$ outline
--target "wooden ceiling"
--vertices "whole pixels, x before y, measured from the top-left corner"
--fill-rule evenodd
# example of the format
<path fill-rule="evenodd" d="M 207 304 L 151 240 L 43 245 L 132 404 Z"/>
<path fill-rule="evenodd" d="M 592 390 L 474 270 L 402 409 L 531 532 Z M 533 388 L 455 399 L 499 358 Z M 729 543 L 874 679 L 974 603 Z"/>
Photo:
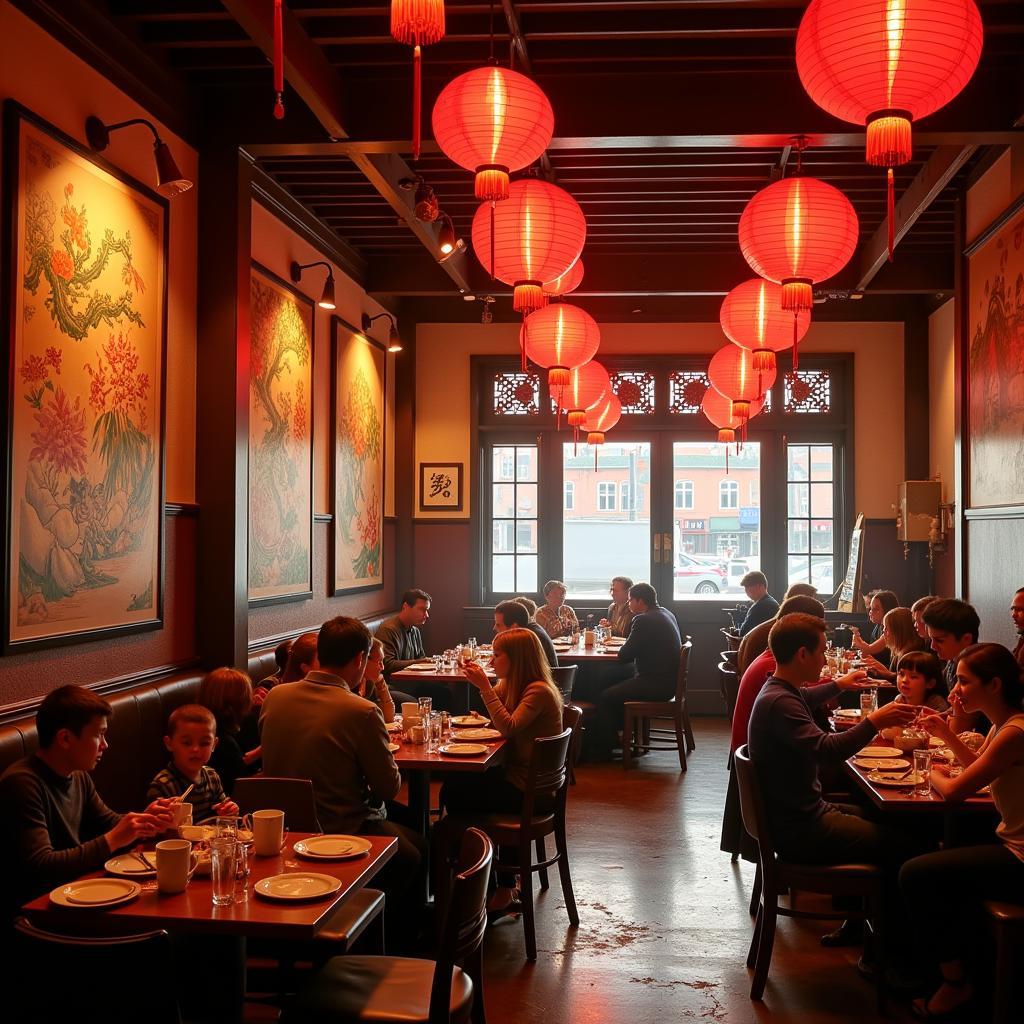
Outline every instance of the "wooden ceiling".
<path fill-rule="evenodd" d="M 287 0 L 288 115 L 284 123 L 273 122 L 271 72 L 267 58 L 270 0 L 77 0 L 112 22 L 167 79 L 184 83 L 194 111 L 231 110 L 240 138 L 264 171 L 365 261 L 367 286 L 379 295 L 434 300 L 430 310 L 465 317 L 458 290 L 491 290 L 470 252 L 439 269 L 430 250 L 434 229 L 414 223 L 399 178 L 419 173 L 430 184 L 466 242 L 474 209 L 471 174 L 451 164 L 429 140 L 429 114 L 435 95 L 452 76 L 486 62 L 493 34 L 495 56 L 533 75 L 552 99 L 556 117 L 555 138 L 539 170 L 576 196 L 587 215 L 586 277 L 582 291 L 596 301 L 643 296 L 659 316 L 684 316 L 695 298 L 721 294 L 746 275 L 735 237 L 739 216 L 752 194 L 795 164 L 792 135 L 809 137 L 802 168 L 844 190 L 860 217 L 861 250 L 830 290 L 864 289 L 869 297 L 946 293 L 953 286 L 956 189 L 994 149 L 1011 140 L 1024 112 L 1024 5 L 1017 0 L 980 2 L 986 35 L 981 67 L 963 94 L 916 129 L 914 160 L 896 171 L 902 235 L 893 266 L 878 258 L 885 211 L 884 174 L 864 164 L 862 133 L 828 116 L 810 102 L 799 84 L 792 51 L 805 0 L 499 0 L 492 4 L 447 0 L 446 39 L 425 49 L 425 153 L 414 167 L 410 162 L 411 51 L 389 37 L 389 4 Z M 47 5 L 21 0 L 22 9 Z"/>

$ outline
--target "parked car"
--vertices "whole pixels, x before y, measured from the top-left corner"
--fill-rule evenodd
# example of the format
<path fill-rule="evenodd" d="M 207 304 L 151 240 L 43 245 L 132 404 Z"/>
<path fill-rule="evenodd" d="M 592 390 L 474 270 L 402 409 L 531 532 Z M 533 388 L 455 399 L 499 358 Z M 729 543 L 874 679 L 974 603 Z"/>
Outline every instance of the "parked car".
<path fill-rule="evenodd" d="M 724 568 L 699 561 L 694 557 L 680 551 L 677 555 L 675 574 L 675 593 L 715 594 L 724 591 L 727 585 L 727 575 Z"/>

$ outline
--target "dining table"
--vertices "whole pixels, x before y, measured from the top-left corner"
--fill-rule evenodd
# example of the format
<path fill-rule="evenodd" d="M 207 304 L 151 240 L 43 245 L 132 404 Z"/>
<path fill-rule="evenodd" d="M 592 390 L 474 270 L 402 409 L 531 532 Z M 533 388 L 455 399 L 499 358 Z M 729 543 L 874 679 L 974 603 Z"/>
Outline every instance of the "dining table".
<path fill-rule="evenodd" d="M 618 659 L 618 652 L 624 644 L 617 641 L 610 644 L 598 642 L 591 646 L 586 646 L 582 637 L 575 643 L 568 643 L 552 641 L 560 663 L 616 663 Z"/>
<path fill-rule="evenodd" d="M 245 900 L 238 900 L 242 879 L 236 882 L 236 899 L 230 906 L 213 906 L 211 878 L 195 873 L 181 894 L 161 894 L 153 877 L 136 880 L 141 890 L 133 900 L 108 908 L 59 906 L 46 893 L 25 904 L 22 911 L 35 925 L 64 935 L 122 935 L 164 929 L 173 935 L 189 937 L 188 986 L 203 993 L 198 1007 L 204 1020 L 241 1022 L 246 983 L 245 969 L 246 939 L 255 938 L 298 941 L 311 940 L 334 912 L 360 890 L 395 856 L 398 841 L 393 837 L 365 836 L 370 848 L 364 855 L 344 860 L 301 859 L 295 850 L 296 843 L 314 834 L 290 832 L 280 853 L 272 856 L 254 856 L 245 886 Z M 271 900 L 256 894 L 255 886 L 263 880 L 287 872 L 331 875 L 342 883 L 337 890 L 319 899 Z M 204 954 L 193 956 L 192 939 L 196 939 Z M 97 871 L 82 878 L 103 877 L 107 872 Z M 152 861 L 156 855 L 151 849 L 146 856 Z"/>
<path fill-rule="evenodd" d="M 454 701 L 460 712 L 470 712 L 470 697 L 472 688 L 463 669 L 457 665 L 452 669 L 436 668 L 430 660 L 418 663 L 420 667 L 411 667 L 393 672 L 389 675 L 389 684 L 400 690 L 403 683 L 417 683 L 427 681 L 448 685 L 452 691 Z M 478 662 L 493 680 L 494 675 L 485 659 Z"/>

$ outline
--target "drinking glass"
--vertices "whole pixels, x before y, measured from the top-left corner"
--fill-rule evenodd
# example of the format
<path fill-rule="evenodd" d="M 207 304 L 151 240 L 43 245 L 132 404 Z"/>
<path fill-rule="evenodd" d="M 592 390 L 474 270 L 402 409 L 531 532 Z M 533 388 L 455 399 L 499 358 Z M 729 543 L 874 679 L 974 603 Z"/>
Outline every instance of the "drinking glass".
<path fill-rule="evenodd" d="M 449 739 L 451 731 L 451 714 L 447 711 L 441 711 L 439 714 L 440 741 L 445 742 Z"/>
<path fill-rule="evenodd" d="M 866 719 L 875 709 L 875 705 L 876 691 L 869 690 L 862 690 L 859 695 L 861 715 L 862 720 Z"/>
<path fill-rule="evenodd" d="M 235 892 L 235 902 L 245 902 L 248 898 L 248 879 L 250 874 L 252 859 L 254 855 L 254 838 L 251 815 L 241 815 L 238 819 L 238 827 L 236 835 L 236 878 L 241 880 L 241 886 Z"/>
<path fill-rule="evenodd" d="M 475 656 L 477 645 L 477 638 L 474 636 L 470 636 L 467 641 L 467 642 L 472 654 Z"/>
<path fill-rule="evenodd" d="M 426 735 L 428 753 L 436 753 L 440 744 L 442 728 L 441 716 L 441 712 L 432 712 L 428 717 L 424 719 L 424 723 L 427 728 Z"/>
<path fill-rule="evenodd" d="M 929 777 L 932 764 L 932 751 L 927 749 L 923 750 L 913 750 L 913 771 L 921 780 L 915 787 L 913 796 L 922 797 L 929 797 L 931 790 L 931 786 Z"/>
<path fill-rule="evenodd" d="M 431 713 L 432 709 L 432 697 L 419 697 L 417 701 L 421 719 L 425 725 Z"/>
<path fill-rule="evenodd" d="M 434 655 L 432 658 L 433 665 L 435 673 L 439 673 L 444 665 L 444 659 L 442 655 Z"/>
<path fill-rule="evenodd" d="M 212 901 L 214 906 L 229 906 L 233 903 L 236 871 L 236 851 L 237 843 L 234 836 L 219 835 L 210 840 L 211 861 Z"/>

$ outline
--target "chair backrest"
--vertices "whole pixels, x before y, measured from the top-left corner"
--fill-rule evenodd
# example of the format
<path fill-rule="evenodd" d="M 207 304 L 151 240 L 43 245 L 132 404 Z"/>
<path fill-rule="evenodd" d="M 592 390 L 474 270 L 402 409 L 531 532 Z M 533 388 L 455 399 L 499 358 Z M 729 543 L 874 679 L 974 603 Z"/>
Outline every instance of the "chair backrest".
<path fill-rule="evenodd" d="M 433 978 L 429 1010 L 429 1021 L 448 1021 L 450 1017 L 450 999 L 452 972 L 455 965 L 463 963 L 479 954 L 487 924 L 486 908 L 489 880 L 494 850 L 492 842 L 484 832 L 471 827 L 463 833 L 458 861 L 445 920 L 441 933 L 441 940 Z M 476 991 L 473 999 L 482 999 L 482 992 Z"/>
<path fill-rule="evenodd" d="M 718 666 L 722 696 L 726 704 L 729 719 L 732 721 L 738 695 L 739 683 L 739 674 L 734 666 L 725 661 L 721 661 Z"/>
<path fill-rule="evenodd" d="M 724 627 L 720 630 L 726 641 L 727 648 L 731 650 L 738 650 L 740 644 L 741 638 L 738 632 Z"/>
<path fill-rule="evenodd" d="M 73 1018 L 123 1024 L 144 1019 L 155 1024 L 180 1024 L 181 1018 L 174 992 L 174 962 L 169 934 L 162 930 L 129 936 L 70 936 L 47 932 L 23 917 L 15 922 L 15 958 L 19 978 L 9 994 L 16 999 L 24 999 L 24 1010 L 19 1010 L 17 1000 L 11 1020 L 47 1021 Z M 116 992 L 99 982 L 116 978 Z"/>
<path fill-rule="evenodd" d="M 739 653 L 738 649 L 731 649 L 720 652 L 720 660 L 725 662 L 735 667 L 738 665 L 738 659 Z"/>
<path fill-rule="evenodd" d="M 285 811 L 285 828 L 291 831 L 304 832 L 321 832 L 322 828 L 318 819 L 314 789 L 310 779 L 258 776 L 237 778 L 233 792 L 233 798 L 239 807 L 240 813 L 247 814 L 256 810 L 273 808 Z"/>
<path fill-rule="evenodd" d="M 534 738 L 522 808 L 522 820 L 526 822 L 534 816 L 537 798 L 559 797 L 564 794 L 568 779 L 568 764 L 569 746 L 572 734 L 570 729 L 566 728 L 555 736 Z"/>
<path fill-rule="evenodd" d="M 755 767 L 750 758 L 747 744 L 743 744 L 733 754 L 733 769 L 735 773 L 740 800 L 741 815 L 745 829 L 751 837 L 757 841 L 762 869 L 762 875 L 773 870 L 775 862 L 775 852 L 761 790 Z"/>
<path fill-rule="evenodd" d="M 684 703 L 686 698 L 686 692 L 689 656 L 692 649 L 692 639 L 686 635 L 685 640 L 680 650 L 676 687 L 675 700 L 680 703 Z"/>
<path fill-rule="evenodd" d="M 574 665 L 561 666 L 550 669 L 553 680 L 562 697 L 564 703 L 568 703 L 571 699 L 572 691 L 578 665 Z"/>
<path fill-rule="evenodd" d="M 579 706 L 572 704 L 563 705 L 562 721 L 563 729 L 569 729 L 571 734 L 568 752 L 568 767 L 571 772 L 575 767 L 581 745 L 583 710 Z"/>

